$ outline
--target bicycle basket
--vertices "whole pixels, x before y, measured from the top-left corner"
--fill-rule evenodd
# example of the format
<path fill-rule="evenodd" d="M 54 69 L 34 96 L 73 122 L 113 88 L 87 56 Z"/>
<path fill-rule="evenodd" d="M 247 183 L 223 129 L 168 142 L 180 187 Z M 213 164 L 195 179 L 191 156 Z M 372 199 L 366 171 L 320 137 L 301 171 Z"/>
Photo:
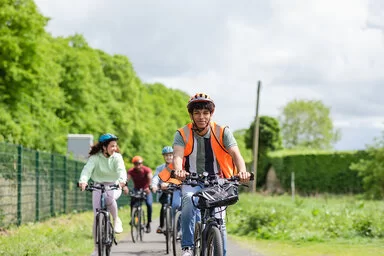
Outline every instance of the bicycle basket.
<path fill-rule="evenodd" d="M 202 209 L 206 209 L 213 208 L 235 204 L 238 200 L 238 187 L 235 185 L 227 183 L 221 186 L 217 185 L 210 187 L 204 188 L 193 195 L 193 197 L 198 197 L 197 208 Z"/>

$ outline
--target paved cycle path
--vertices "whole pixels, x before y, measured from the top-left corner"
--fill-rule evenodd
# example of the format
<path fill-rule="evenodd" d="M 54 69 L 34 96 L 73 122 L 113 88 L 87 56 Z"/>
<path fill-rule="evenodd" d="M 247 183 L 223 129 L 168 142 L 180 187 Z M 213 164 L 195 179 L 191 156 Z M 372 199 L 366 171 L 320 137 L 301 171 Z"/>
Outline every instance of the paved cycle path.
<path fill-rule="evenodd" d="M 124 255 L 125 256 L 161 256 L 166 255 L 165 238 L 163 234 L 157 234 L 156 230 L 159 224 L 159 220 L 157 219 L 153 221 L 151 226 L 152 230 L 149 234 L 145 233 L 143 238 L 143 242 L 133 243 L 131 237 L 130 232 L 122 238 L 120 238 L 117 246 L 113 245 L 111 255 L 114 256 Z M 228 239 L 227 252 L 227 256 L 263 256 L 261 253 L 253 252 L 246 248 L 241 247 L 239 244 L 229 238 Z"/>

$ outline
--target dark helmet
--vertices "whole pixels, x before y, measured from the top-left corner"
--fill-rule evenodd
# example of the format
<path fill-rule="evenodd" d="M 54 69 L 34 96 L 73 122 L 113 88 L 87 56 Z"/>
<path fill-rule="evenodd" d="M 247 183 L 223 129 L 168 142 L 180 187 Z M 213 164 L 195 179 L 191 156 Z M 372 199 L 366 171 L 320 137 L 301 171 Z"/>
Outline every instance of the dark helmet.
<path fill-rule="evenodd" d="M 100 136 L 98 142 L 99 140 L 99 143 L 107 144 L 108 143 L 111 141 L 117 141 L 118 139 L 118 137 L 110 133 L 105 133 L 107 134 L 104 134 Z"/>
<path fill-rule="evenodd" d="M 162 154 L 165 155 L 163 154 L 168 154 L 173 153 L 173 148 L 170 146 L 165 146 L 162 150 Z"/>

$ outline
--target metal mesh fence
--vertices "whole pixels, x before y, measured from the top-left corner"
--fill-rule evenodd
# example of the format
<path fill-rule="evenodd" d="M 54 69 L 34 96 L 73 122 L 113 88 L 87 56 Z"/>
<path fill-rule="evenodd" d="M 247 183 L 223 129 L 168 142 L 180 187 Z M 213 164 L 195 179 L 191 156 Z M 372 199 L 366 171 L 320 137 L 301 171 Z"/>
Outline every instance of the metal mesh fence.
<path fill-rule="evenodd" d="M 68 159 L 65 155 L 52 154 L 24 148 L 19 145 L 15 145 L 4 143 L 0 143 L 0 227 L 5 227 L 14 224 L 18 225 L 28 222 L 34 222 L 38 221 L 61 214 L 92 209 L 91 193 L 82 193 L 77 187 L 77 181 L 84 164 L 84 162 Z"/>

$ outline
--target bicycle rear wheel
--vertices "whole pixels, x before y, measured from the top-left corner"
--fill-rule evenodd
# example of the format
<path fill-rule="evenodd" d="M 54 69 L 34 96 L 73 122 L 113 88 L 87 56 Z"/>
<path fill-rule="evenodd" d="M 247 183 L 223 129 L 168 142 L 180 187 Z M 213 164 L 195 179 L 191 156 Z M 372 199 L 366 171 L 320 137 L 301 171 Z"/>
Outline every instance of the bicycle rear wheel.
<path fill-rule="evenodd" d="M 172 249 L 171 245 L 172 233 L 172 214 L 171 210 L 172 210 L 170 206 L 167 206 L 165 212 L 165 223 L 166 231 L 165 229 L 166 245 L 166 254 L 168 254 L 170 253 Z"/>
<path fill-rule="evenodd" d="M 206 253 L 205 255 L 210 256 L 219 256 L 223 255 L 223 243 L 221 234 L 219 228 L 215 226 L 210 226 L 209 228 L 207 240 L 207 244 Z"/>
<path fill-rule="evenodd" d="M 140 217 L 139 212 L 137 208 L 133 208 L 132 210 L 131 217 L 131 235 L 133 243 L 134 243 L 138 241 L 141 228 Z"/>
<path fill-rule="evenodd" d="M 176 256 L 181 256 L 181 233 L 182 235 L 181 228 L 181 211 L 176 211 L 175 218 L 174 216 L 173 229 L 172 239 L 173 247 L 173 255 Z"/>

